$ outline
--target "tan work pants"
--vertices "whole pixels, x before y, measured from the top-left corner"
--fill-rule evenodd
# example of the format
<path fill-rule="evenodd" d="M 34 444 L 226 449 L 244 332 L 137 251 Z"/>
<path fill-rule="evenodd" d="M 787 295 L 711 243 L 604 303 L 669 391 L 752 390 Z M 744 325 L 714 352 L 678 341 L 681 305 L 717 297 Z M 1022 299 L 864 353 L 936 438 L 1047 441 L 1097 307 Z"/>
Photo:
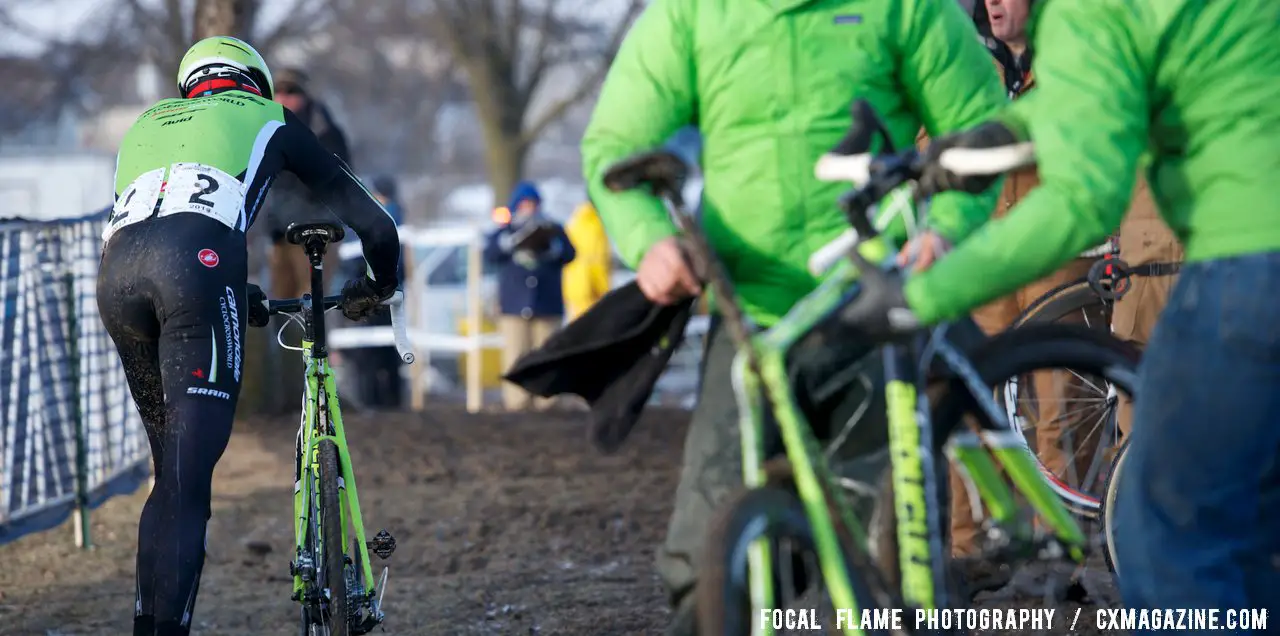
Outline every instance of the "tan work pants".
<path fill-rule="evenodd" d="M 522 355 L 542 345 L 561 325 L 562 321 L 560 317 L 540 318 L 524 318 L 520 316 L 504 315 L 498 318 L 499 331 L 503 341 L 502 353 L 504 369 L 510 369 Z M 537 410 L 545 410 L 555 402 L 554 398 L 538 398 L 509 382 L 504 382 L 502 386 L 502 399 L 504 407 L 508 410 L 526 410 L 531 407 Z"/>

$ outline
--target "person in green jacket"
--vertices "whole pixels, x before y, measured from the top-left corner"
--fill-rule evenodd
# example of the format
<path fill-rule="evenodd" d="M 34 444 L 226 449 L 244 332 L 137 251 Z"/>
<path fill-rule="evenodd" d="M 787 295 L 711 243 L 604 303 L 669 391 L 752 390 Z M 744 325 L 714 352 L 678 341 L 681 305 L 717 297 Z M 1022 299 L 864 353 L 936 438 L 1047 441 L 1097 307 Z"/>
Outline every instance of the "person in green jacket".
<path fill-rule="evenodd" d="M 772 3 L 735 0 L 654 0 L 636 21 L 613 62 L 582 143 L 584 175 L 605 226 L 625 262 L 636 269 L 639 288 L 654 302 L 672 303 L 702 290 L 675 241 L 676 229 L 660 200 L 641 192 L 612 193 L 603 186 L 602 174 L 613 162 L 660 145 L 681 127 L 695 123 L 703 136 L 701 223 L 735 285 L 745 311 L 761 327 L 772 324 L 818 284 L 805 265 L 811 254 L 849 227 L 835 203 L 849 184 L 823 183 L 814 178 L 814 162 L 838 143 L 850 126 L 850 104 L 866 97 L 882 115 L 896 145 L 911 146 L 922 125 L 932 136 L 963 129 L 986 119 L 1007 101 L 999 79 L 966 13 L 955 0 L 888 0 L 829 2 L 782 0 Z M 711 513 L 741 481 L 736 406 L 730 380 L 734 345 L 714 319 L 704 352 L 699 400 L 686 441 L 683 468 L 667 538 L 658 555 L 658 568 L 677 609 L 670 633 L 692 633 L 692 595 L 699 553 Z M 931 207 L 932 223 L 948 241 L 959 241 L 987 218 L 994 205 L 995 190 L 978 197 L 957 193 L 939 196 Z M 838 426 L 844 426 L 863 399 L 883 400 L 879 391 L 866 391 L 856 384 L 815 388 L 811 401 Z M 843 351 L 820 347 L 801 355 L 807 366 L 843 371 L 864 357 L 870 347 L 853 343 Z M 847 446 L 861 453 L 882 450 L 885 433 L 881 424 L 858 426 Z M 877 462 L 868 462 L 864 478 L 875 479 Z M 884 409 L 873 402 L 865 412 L 882 415 Z M 867 364 L 866 372 L 878 376 L 880 364 Z"/>
<path fill-rule="evenodd" d="M 921 325 L 953 317 L 1042 276 L 1118 228 L 1133 190 L 1136 169 L 1144 162 L 1160 213 L 1185 247 L 1185 264 L 1145 352 L 1137 387 L 1135 421 L 1119 490 L 1115 552 L 1125 575 L 1119 578 L 1126 605 L 1135 608 L 1262 608 L 1280 610 L 1280 346 L 1280 143 L 1280 4 L 1272 0 L 1037 0 L 1030 27 L 1039 85 L 1027 98 L 1014 102 L 991 122 L 937 142 L 936 148 L 993 146 L 1017 139 L 1034 141 L 1042 183 L 1007 216 L 993 220 L 927 271 L 910 277 L 901 290 L 849 307 L 849 321 L 884 336 L 903 329 L 885 319 L 891 309 L 908 307 Z M 931 178 L 965 187 L 985 187 L 984 179 L 967 181 L 940 171 Z"/>

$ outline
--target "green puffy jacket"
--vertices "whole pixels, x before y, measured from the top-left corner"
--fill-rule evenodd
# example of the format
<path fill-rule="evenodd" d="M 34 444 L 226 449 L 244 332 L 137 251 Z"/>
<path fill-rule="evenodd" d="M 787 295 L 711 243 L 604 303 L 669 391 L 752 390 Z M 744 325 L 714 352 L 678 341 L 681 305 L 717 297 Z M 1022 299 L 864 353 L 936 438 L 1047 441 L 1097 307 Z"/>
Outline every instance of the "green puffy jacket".
<path fill-rule="evenodd" d="M 982 228 L 929 271 L 907 282 L 907 302 L 926 323 L 952 318 L 1041 277 L 1115 231 L 1127 209 L 1140 161 L 1147 161 L 1148 180 L 1162 216 L 1182 241 L 1187 262 L 1280 250 L 1280 223 L 1276 213 L 1280 190 L 1280 3 L 1275 0 L 1039 0 L 1030 24 L 1038 87 L 997 116 L 1036 145 L 1041 184 L 1007 215 Z"/>
<path fill-rule="evenodd" d="M 818 182 L 813 175 L 815 161 L 838 142 L 850 124 L 849 105 L 864 96 L 877 108 L 899 148 L 912 144 L 921 125 L 932 135 L 965 128 L 986 119 L 1007 101 L 995 69 L 970 20 L 955 0 L 654 0 L 638 18 L 612 65 L 582 144 L 584 171 L 591 197 L 624 260 L 635 268 L 652 244 L 676 232 L 660 201 L 639 192 L 615 194 L 604 189 L 600 178 L 611 162 L 660 145 L 682 126 L 695 123 L 703 136 L 703 227 L 734 280 L 748 315 L 764 326 L 771 324 L 818 283 L 805 266 L 810 255 L 849 226 L 834 204 L 849 185 Z M 986 197 L 946 194 L 931 205 L 932 222 L 949 238 L 959 240 L 984 221 L 994 206 L 995 189 Z"/>

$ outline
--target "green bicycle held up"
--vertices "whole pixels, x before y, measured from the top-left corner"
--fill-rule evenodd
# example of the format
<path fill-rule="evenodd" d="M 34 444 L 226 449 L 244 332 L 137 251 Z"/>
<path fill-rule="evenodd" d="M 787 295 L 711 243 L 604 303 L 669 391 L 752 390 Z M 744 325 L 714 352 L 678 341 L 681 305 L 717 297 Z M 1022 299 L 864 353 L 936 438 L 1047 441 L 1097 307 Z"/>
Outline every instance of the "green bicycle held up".
<path fill-rule="evenodd" d="M 322 259 L 328 245 L 343 238 L 342 226 L 326 224 L 290 225 L 286 239 L 305 250 L 311 263 L 311 293 L 296 299 L 267 301 L 270 315 L 287 315 L 304 328 L 302 350 L 306 384 L 302 416 L 297 438 L 294 495 L 294 557 L 289 566 L 293 581 L 292 598 L 302 604 L 300 633 L 306 636 L 343 636 L 367 633 L 383 622 L 382 599 L 387 583 L 387 567 L 375 581 L 369 554 L 386 560 L 395 549 L 395 540 L 385 529 L 367 540 L 337 394 L 335 373 L 328 361 L 324 313 L 341 305 L 341 296 L 323 296 Z M 412 363 L 414 358 L 403 321 L 403 292 L 398 291 L 384 303 L 390 308 L 396 346 L 404 363 Z"/>
<path fill-rule="evenodd" d="M 934 609 L 955 607 L 945 547 L 946 508 L 939 495 L 947 484 L 943 452 L 963 467 L 989 513 L 984 549 L 992 559 L 1063 558 L 1080 563 L 1086 556 L 1086 536 L 1045 479 L 1018 432 L 1010 431 L 992 390 L 1014 373 L 1067 368 L 1107 377 L 1132 395 L 1134 361 L 1114 339 L 1087 329 L 1054 324 L 1019 329 L 969 347 L 951 341 L 949 323 L 919 332 L 908 341 L 877 343 L 884 367 L 890 477 L 874 516 L 889 520 L 888 547 L 870 545 L 868 526 L 859 522 L 844 493 L 844 483 L 829 466 L 797 396 L 787 358 L 796 343 L 822 325 L 842 324 L 843 312 L 859 294 L 885 293 L 887 276 L 894 274 L 895 249 L 868 216 L 878 210 L 882 228 L 911 205 L 922 162 L 913 149 L 896 154 L 870 106 L 861 101 L 854 107 L 855 125 L 842 145 L 856 149 L 831 156 L 835 165 L 819 165 L 819 178 L 866 184 L 840 201 L 853 229 L 814 254 L 810 267 L 823 281 L 768 330 L 755 330 L 738 308 L 732 286 L 699 229 L 683 209 L 681 190 L 688 167 L 675 155 L 662 151 L 643 153 L 612 166 L 603 179 L 613 191 L 646 188 L 668 201 L 697 271 L 706 272 L 718 309 L 738 348 L 732 377 L 739 404 L 744 491 L 726 503 L 711 526 L 697 584 L 699 633 L 717 636 L 765 635 L 775 633 L 759 610 L 784 608 L 776 592 L 794 558 L 783 558 L 775 548 L 784 539 L 799 544 L 804 557 L 812 556 L 831 606 L 855 616 L 873 607 Z M 987 175 L 1018 167 L 1029 153 L 1025 148 L 970 158 Z M 933 409 L 926 399 L 923 376 L 940 361 L 946 393 Z M 858 622 L 822 625 L 826 633 L 864 634 Z M 1016 502 L 1015 489 L 1045 523 L 1038 531 Z M 873 157 L 867 153 L 877 132 L 889 154 Z M 830 338 L 856 336 L 847 329 Z"/>

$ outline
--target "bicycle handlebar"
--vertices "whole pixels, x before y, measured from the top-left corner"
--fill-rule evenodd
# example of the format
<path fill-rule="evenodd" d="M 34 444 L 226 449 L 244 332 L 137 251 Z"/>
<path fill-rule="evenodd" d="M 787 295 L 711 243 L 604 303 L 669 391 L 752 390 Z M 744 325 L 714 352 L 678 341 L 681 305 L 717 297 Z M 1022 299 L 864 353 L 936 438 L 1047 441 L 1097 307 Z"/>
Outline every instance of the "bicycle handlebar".
<path fill-rule="evenodd" d="M 1032 142 L 1023 142 L 1018 144 L 988 148 L 949 148 L 939 154 L 937 162 L 940 167 L 960 177 L 997 175 L 1035 163 L 1034 148 Z M 822 156 L 815 166 L 815 177 L 823 181 L 848 181 L 857 184 L 868 184 L 873 181 L 876 164 L 885 158 L 866 153 L 847 155 L 828 153 Z M 905 160 L 917 152 L 914 148 L 895 156 Z"/>
<path fill-rule="evenodd" d="M 395 345 L 398 354 L 404 363 L 412 364 L 415 360 L 412 344 L 407 334 L 404 306 L 404 292 L 397 290 L 394 294 L 381 303 L 389 308 Z M 289 314 L 299 313 L 303 311 L 303 298 L 279 300 L 267 300 L 266 304 L 270 315 Z M 325 311 L 342 305 L 342 299 L 340 295 L 322 297 L 320 311 Z"/>

